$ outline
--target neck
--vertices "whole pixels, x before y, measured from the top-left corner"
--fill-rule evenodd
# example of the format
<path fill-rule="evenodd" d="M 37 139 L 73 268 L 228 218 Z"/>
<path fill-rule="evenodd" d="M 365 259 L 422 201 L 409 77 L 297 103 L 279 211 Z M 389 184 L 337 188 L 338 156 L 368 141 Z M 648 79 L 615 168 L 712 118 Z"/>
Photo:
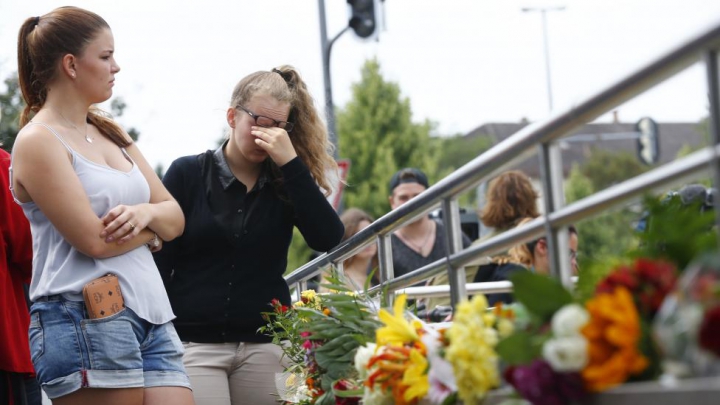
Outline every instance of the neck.
<path fill-rule="evenodd" d="M 417 235 L 424 234 L 430 230 L 432 220 L 428 216 L 423 216 L 423 217 L 414 222 L 408 224 L 396 231 L 405 236 L 413 236 Z"/>
<path fill-rule="evenodd" d="M 231 139 L 226 145 L 224 151 L 226 160 L 233 174 L 242 181 L 244 177 L 250 177 L 256 180 L 262 169 L 262 163 L 249 162 L 240 152 Z"/>
<path fill-rule="evenodd" d="M 40 111 L 44 109 L 48 109 L 66 119 L 68 122 L 80 127 L 85 125 L 89 109 L 91 104 L 84 101 L 73 89 L 64 87 L 58 84 L 48 89 L 46 101 Z"/>

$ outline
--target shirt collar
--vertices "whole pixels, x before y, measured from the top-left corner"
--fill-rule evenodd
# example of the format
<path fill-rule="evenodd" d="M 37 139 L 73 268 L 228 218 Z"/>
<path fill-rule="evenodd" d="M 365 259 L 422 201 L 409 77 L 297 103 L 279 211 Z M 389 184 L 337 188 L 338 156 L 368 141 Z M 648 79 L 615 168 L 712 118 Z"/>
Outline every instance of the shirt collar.
<path fill-rule="evenodd" d="M 224 190 L 227 190 L 234 182 L 238 181 L 230 169 L 225 156 L 224 150 L 229 140 L 225 140 L 222 145 L 217 148 L 213 154 L 214 162 L 218 170 L 218 176 Z M 268 181 L 266 166 L 264 165 L 254 189 L 261 189 Z"/>

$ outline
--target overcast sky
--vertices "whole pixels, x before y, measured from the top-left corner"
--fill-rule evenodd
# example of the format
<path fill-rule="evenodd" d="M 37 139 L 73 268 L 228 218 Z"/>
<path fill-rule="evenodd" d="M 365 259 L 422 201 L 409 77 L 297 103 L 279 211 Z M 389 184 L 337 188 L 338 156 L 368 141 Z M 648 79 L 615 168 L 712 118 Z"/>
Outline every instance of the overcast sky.
<path fill-rule="evenodd" d="M 378 58 L 384 78 L 399 83 L 403 95 L 410 98 L 414 121 L 429 119 L 438 124 L 438 134 L 466 133 L 487 122 L 516 122 L 524 118 L 537 122 L 548 115 L 548 97 L 540 13 L 522 13 L 522 7 L 564 5 L 566 10 L 547 13 L 553 99 L 556 110 L 568 109 L 720 22 L 720 0 L 458 0 L 386 0 L 384 29 L 378 42 L 359 40 L 350 30 L 335 43 L 331 63 L 334 102 L 341 108 L 351 98 L 351 85 L 359 80 L 361 66 L 367 58 Z M 140 146 L 151 164 L 168 164 L 177 157 L 201 152 L 213 146 L 226 129 L 224 116 L 234 84 L 246 74 L 284 64 L 293 64 L 306 79 L 320 109 L 324 104 L 324 97 L 317 0 L 237 0 L 233 1 L 135 0 L 108 1 L 87 0 L 70 3 L 96 12 L 107 20 L 114 31 L 117 60 L 122 69 L 116 79 L 115 93 L 129 104 L 120 122 L 141 132 Z M 646 95 L 619 108 L 620 121 L 633 122 L 645 115 L 663 122 L 695 122 L 708 114 L 703 68 L 698 65 Z M 16 71 L 16 34 L 24 18 L 43 14 L 69 2 L 48 0 L 0 0 L 0 79 Z M 326 0 L 328 36 L 332 37 L 347 24 L 348 12 L 346 0 Z"/>

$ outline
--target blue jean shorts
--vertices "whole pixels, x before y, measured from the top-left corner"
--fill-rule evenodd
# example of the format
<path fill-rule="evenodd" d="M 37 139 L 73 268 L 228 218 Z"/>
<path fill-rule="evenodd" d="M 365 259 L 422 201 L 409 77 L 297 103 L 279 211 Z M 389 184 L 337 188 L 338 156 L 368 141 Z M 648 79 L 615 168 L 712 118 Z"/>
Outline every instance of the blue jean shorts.
<path fill-rule="evenodd" d="M 29 339 L 32 359 L 38 380 L 50 399 L 67 395 L 81 388 L 122 388 L 171 386 L 190 387 L 190 382 L 182 362 L 183 347 L 172 323 L 154 325 L 140 318 L 129 307 L 107 318 L 87 320 L 87 313 L 83 301 L 71 301 L 59 296 L 39 298 L 31 307 L 31 321 L 29 329 Z"/>

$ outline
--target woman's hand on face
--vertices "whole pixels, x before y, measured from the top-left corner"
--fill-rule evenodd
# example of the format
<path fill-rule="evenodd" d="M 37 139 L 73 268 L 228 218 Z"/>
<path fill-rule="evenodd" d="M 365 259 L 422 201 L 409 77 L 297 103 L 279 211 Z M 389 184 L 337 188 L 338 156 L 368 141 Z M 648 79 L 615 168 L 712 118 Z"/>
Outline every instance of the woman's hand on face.
<path fill-rule="evenodd" d="M 119 244 L 123 244 L 138 235 L 141 230 L 145 228 L 151 219 L 145 210 L 142 209 L 142 205 L 129 206 L 127 205 L 119 205 L 107 213 L 102 219 L 105 226 L 99 237 L 104 238 L 107 244 L 115 241 Z"/>
<path fill-rule="evenodd" d="M 276 127 L 269 127 L 251 126 L 251 133 L 255 138 L 255 143 L 266 151 L 270 157 L 278 166 L 282 166 L 294 159 L 297 155 L 288 134 L 284 129 Z"/>

